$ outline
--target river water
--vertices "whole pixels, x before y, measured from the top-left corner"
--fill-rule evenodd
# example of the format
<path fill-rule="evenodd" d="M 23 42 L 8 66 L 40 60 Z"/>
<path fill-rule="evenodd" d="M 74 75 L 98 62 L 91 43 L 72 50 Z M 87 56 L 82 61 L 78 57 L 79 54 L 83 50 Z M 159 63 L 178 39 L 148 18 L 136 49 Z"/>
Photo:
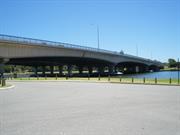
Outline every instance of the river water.
<path fill-rule="evenodd" d="M 158 72 L 154 72 L 146 73 L 136 74 L 126 75 L 122 75 L 120 76 L 127 77 L 141 78 L 145 78 L 143 77 L 148 78 L 152 78 L 167 79 L 171 78 L 174 79 L 178 79 L 178 71 L 162 71 Z"/>

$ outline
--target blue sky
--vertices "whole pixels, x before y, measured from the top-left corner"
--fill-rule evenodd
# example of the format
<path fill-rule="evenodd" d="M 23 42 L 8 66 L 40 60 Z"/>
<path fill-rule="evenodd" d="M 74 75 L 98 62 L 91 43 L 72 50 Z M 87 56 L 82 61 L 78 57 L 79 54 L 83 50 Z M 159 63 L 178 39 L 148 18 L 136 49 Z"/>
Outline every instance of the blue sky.
<path fill-rule="evenodd" d="M 19 36 L 28 37 L 51 40 L 54 41 L 66 42 L 76 44 L 93 47 L 97 47 L 97 25 L 99 25 L 100 35 L 100 48 L 115 51 L 120 51 L 122 50 L 126 53 L 136 55 L 136 48 L 138 48 L 138 56 L 165 61 L 169 58 L 177 59 L 180 55 L 180 0 L 0 0 L 0 33 Z"/>

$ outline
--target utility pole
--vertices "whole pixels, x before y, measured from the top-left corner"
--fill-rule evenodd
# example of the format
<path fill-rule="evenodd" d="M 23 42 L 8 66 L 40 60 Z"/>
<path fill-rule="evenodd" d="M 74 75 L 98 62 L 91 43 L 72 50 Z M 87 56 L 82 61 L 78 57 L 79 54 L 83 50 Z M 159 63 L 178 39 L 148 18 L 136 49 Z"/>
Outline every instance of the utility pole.
<path fill-rule="evenodd" d="M 180 72 L 179 74 L 180 70 L 180 66 L 179 59 L 178 57 L 178 66 L 177 64 L 178 68 L 178 84 L 180 84 Z"/>
<path fill-rule="evenodd" d="M 152 52 L 151 50 L 151 61 L 153 59 Z"/>
<path fill-rule="evenodd" d="M 138 45 L 136 43 L 136 56 L 138 56 Z"/>
<path fill-rule="evenodd" d="M 100 49 L 99 46 L 99 26 L 97 24 L 97 39 L 98 51 Z"/>

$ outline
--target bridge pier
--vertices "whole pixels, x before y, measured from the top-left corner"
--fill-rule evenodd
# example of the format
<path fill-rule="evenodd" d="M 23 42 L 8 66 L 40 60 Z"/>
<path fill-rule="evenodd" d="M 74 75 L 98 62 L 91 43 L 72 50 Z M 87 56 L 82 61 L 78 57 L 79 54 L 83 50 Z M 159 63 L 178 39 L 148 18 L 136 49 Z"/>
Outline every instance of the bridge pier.
<path fill-rule="evenodd" d="M 37 78 L 38 75 L 38 66 L 35 66 L 34 69 L 34 73 Z"/>
<path fill-rule="evenodd" d="M 93 72 L 93 67 L 89 66 L 88 69 L 88 73 L 91 75 Z"/>
<path fill-rule="evenodd" d="M 2 63 L 0 63 L 0 77 L 3 77 L 4 69 L 4 64 Z"/>
<path fill-rule="evenodd" d="M 59 72 L 59 76 L 62 76 L 63 74 L 63 66 L 58 66 Z"/>
<path fill-rule="evenodd" d="M 5 70 L 4 69 L 5 63 L 9 61 L 9 59 L 1 58 L 0 59 L 0 77 L 4 77 L 3 76 Z"/>
<path fill-rule="evenodd" d="M 79 74 L 82 74 L 83 72 L 83 66 L 79 66 L 78 68 L 79 70 Z"/>
<path fill-rule="evenodd" d="M 135 66 L 135 72 L 138 73 L 140 72 L 140 67 L 139 66 Z"/>
<path fill-rule="evenodd" d="M 45 76 L 46 74 L 46 66 L 42 66 L 42 75 Z"/>
<path fill-rule="evenodd" d="M 68 76 L 71 76 L 72 74 L 72 65 L 68 65 L 67 72 L 68 70 Z"/>
<path fill-rule="evenodd" d="M 104 67 L 103 66 L 99 66 L 98 69 L 98 74 L 102 75 L 103 73 L 104 75 Z"/>
<path fill-rule="evenodd" d="M 108 68 L 108 72 L 109 74 L 113 74 L 114 72 L 114 66 L 109 66 Z"/>
<path fill-rule="evenodd" d="M 50 66 L 50 75 L 53 76 L 54 72 L 54 66 Z"/>

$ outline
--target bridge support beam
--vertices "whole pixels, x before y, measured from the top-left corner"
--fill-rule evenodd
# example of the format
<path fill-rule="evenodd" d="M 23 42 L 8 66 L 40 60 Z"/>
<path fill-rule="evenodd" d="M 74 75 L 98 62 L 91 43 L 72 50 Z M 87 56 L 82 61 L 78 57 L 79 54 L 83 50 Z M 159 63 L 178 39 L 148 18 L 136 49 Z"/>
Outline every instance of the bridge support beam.
<path fill-rule="evenodd" d="M 58 66 L 59 72 L 59 76 L 62 76 L 63 74 L 63 66 Z"/>

